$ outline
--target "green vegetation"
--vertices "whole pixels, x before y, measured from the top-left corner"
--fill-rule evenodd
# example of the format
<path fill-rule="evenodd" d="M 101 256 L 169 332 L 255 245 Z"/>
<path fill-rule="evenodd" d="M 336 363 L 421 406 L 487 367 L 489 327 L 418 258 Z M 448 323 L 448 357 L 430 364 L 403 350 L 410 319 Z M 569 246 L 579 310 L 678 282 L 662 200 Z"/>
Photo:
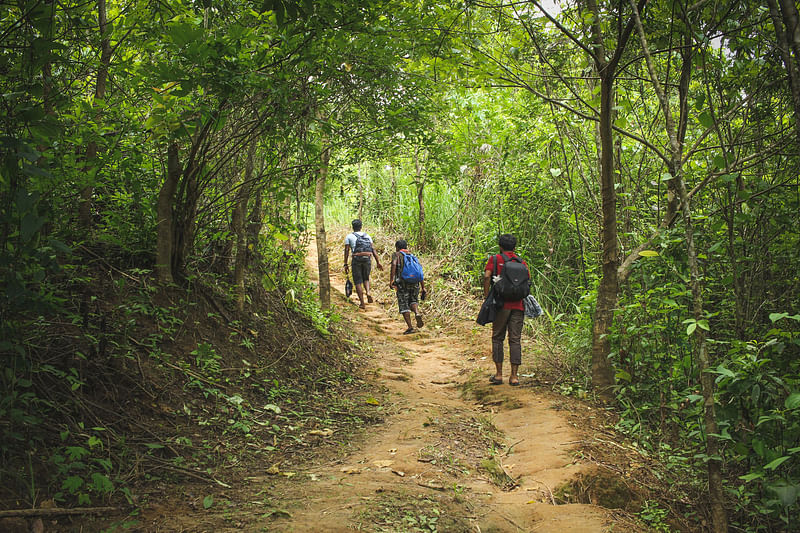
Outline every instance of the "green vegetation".
<path fill-rule="evenodd" d="M 800 527 L 800 239 L 800 57 L 797 7 L 791 2 L 576 2 L 545 11 L 536 3 L 438 2 L 424 0 L 108 3 L 22 1 L 0 5 L 0 482 L 0 507 L 135 502 L 137 484 L 187 474 L 214 480 L 213 466 L 236 466 L 236 453 L 216 446 L 221 438 L 264 439 L 264 453 L 288 452 L 303 439 L 303 422 L 337 412 L 338 387 L 356 387 L 350 370 L 357 355 L 331 308 L 325 222 L 345 226 L 355 215 L 388 233 L 402 235 L 441 268 L 431 293 L 451 308 L 479 294 L 480 271 L 500 232 L 514 233 L 530 266 L 535 293 L 548 315 L 537 324 L 563 393 L 587 394 L 619 411 L 618 427 L 664 467 L 660 474 L 684 502 L 673 510 L 716 531 L 799 531 Z M 434 532 L 442 517 L 392 508 L 391 526 Z M 319 283 L 308 281 L 303 266 L 312 223 L 319 243 Z M 647 502 L 640 515 L 657 530 L 666 528 L 661 506 Z M 367 411 L 336 415 L 354 427 L 377 415 Z"/>

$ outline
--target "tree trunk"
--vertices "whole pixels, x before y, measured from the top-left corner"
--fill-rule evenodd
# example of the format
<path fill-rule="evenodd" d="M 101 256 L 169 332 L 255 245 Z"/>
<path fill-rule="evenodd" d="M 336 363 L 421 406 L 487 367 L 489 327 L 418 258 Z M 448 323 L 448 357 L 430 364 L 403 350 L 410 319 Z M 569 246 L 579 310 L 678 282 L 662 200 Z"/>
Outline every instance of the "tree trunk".
<path fill-rule="evenodd" d="M 328 171 L 329 155 L 329 149 L 327 145 L 321 155 L 321 162 L 317 177 L 315 192 L 315 216 L 316 242 L 318 258 L 319 287 L 320 301 L 323 309 L 329 309 L 331 304 L 331 289 L 329 265 L 326 243 L 326 234 L 324 216 L 324 196 Z"/>
<path fill-rule="evenodd" d="M 595 67 L 601 79 L 601 105 L 598 129 L 600 140 L 600 166 L 601 206 L 602 276 L 600 280 L 593 322 L 591 360 L 592 386 L 601 397 L 607 400 L 611 398 L 611 387 L 615 384 L 612 366 L 608 358 L 611 350 L 608 335 L 613 322 L 614 309 L 617 301 L 618 281 L 617 275 L 618 249 L 616 207 L 616 194 L 614 183 L 612 118 L 614 74 L 615 67 L 606 60 L 599 10 L 595 0 L 589 0 L 588 5 L 589 9 L 594 15 L 592 26 Z"/>
<path fill-rule="evenodd" d="M 679 130 L 674 124 L 667 94 L 661 86 L 652 63 L 647 41 L 635 1 L 630 0 L 648 71 L 663 112 L 671 150 L 671 170 L 680 201 L 681 210 L 685 226 L 685 238 L 687 246 L 687 259 L 690 270 L 690 286 L 692 294 L 694 319 L 697 325 L 694 330 L 695 340 L 694 349 L 704 402 L 704 418 L 706 439 L 707 471 L 713 530 L 717 533 L 727 533 L 728 527 L 722 473 L 722 465 L 719 456 L 718 428 L 715 415 L 714 376 L 708 371 L 710 367 L 706 329 L 698 326 L 703 317 L 704 300 L 700 272 L 694 238 L 693 222 L 682 168 L 682 143 L 678 136 Z M 691 61 L 691 55 L 684 55 L 684 61 Z"/>
<path fill-rule="evenodd" d="M 252 186 L 252 180 L 254 161 L 254 155 L 256 144 L 253 140 L 248 149 L 243 181 L 236 195 L 236 200 L 232 216 L 232 225 L 236 240 L 236 251 L 234 267 L 234 281 L 237 310 L 243 313 L 246 293 L 245 286 L 245 274 L 247 263 L 247 229 L 245 224 L 248 202 Z"/>
<path fill-rule="evenodd" d="M 800 61 L 800 28 L 798 28 L 798 13 L 797 8 L 791 1 L 783 0 L 767 0 L 773 25 L 776 33 L 777 47 L 786 70 L 793 102 L 796 134 L 800 141 L 800 67 L 796 61 Z M 794 50 L 794 58 L 792 53 Z"/>
<path fill-rule="evenodd" d="M 724 533 L 728 531 L 727 513 L 725 509 L 725 502 L 722 469 L 722 464 L 719 458 L 719 429 L 716 421 L 714 392 L 715 388 L 714 375 L 708 371 L 711 367 L 708 352 L 707 334 L 705 329 L 698 327 L 694 331 L 695 339 L 694 349 L 704 402 L 704 417 L 706 441 L 707 469 L 713 531 L 717 533 Z M 693 224 L 686 187 L 681 175 L 678 184 L 681 197 L 687 247 L 687 257 L 690 269 L 690 282 L 693 301 L 693 313 L 695 321 L 700 322 L 703 318 L 704 298 L 694 238 Z"/>
<path fill-rule="evenodd" d="M 98 10 L 98 30 L 101 36 L 101 56 L 98 68 L 95 91 L 95 99 L 102 101 L 105 97 L 107 80 L 112 51 L 108 34 L 106 0 L 98 0 L 97 4 Z M 78 223 L 81 228 L 86 229 L 92 227 L 91 205 L 94 188 L 91 182 L 81 190 L 78 212 Z M 92 169 L 93 163 L 96 158 L 98 149 L 96 141 L 92 140 L 88 143 L 86 153 L 86 164 L 83 170 L 84 175 L 93 182 Z M 95 120 L 99 120 L 99 111 L 95 115 Z"/>
<path fill-rule="evenodd" d="M 250 252 L 250 257 L 260 257 L 260 253 L 259 236 L 262 230 L 264 217 L 263 210 L 262 188 L 260 186 L 255 189 L 253 201 L 253 206 L 248 219 L 247 240 L 247 245 Z M 291 220 L 291 198 L 287 198 L 287 218 Z"/>
<path fill-rule="evenodd" d="M 157 204 L 157 228 L 156 261 L 155 267 L 158 280 L 163 283 L 173 283 L 174 279 L 172 273 L 173 228 L 172 230 L 173 213 L 172 204 L 181 172 L 179 160 L 177 143 L 173 142 L 168 146 L 167 165 L 167 174 L 159 192 Z"/>
<path fill-rule="evenodd" d="M 173 276 L 182 274 L 185 269 L 186 260 L 192 249 L 194 239 L 197 208 L 200 193 L 198 179 L 198 175 L 202 168 L 198 162 L 203 156 L 201 149 L 206 149 L 205 142 L 218 118 L 221 109 L 227 104 L 224 100 L 194 138 L 186 161 L 185 167 L 179 179 L 175 203 L 176 207 L 173 211 L 172 230 L 172 268 Z"/>
<path fill-rule="evenodd" d="M 357 168 L 358 190 L 358 218 L 363 220 L 364 191 L 363 179 L 362 172 L 362 164 L 360 161 Z"/>
<path fill-rule="evenodd" d="M 612 126 L 611 122 L 613 99 L 613 79 L 606 74 L 601 74 L 601 105 L 599 127 L 601 142 L 601 191 L 602 225 L 601 239 L 602 243 L 602 277 L 599 284 L 593 327 L 592 354 L 592 384 L 596 392 L 607 399 L 611 396 L 611 388 L 614 384 L 613 370 L 607 355 L 611 352 L 608 334 L 613 322 L 614 309 L 617 301 L 618 283 L 617 272 L 619 255 L 618 250 L 616 204 L 616 192 L 614 187 L 613 148 Z M 604 70 L 598 67 L 599 73 Z"/>
<path fill-rule="evenodd" d="M 426 248 L 425 206 L 424 197 L 425 180 L 421 175 L 421 168 L 419 160 L 419 148 L 416 148 L 414 153 L 415 175 L 414 181 L 416 186 L 418 206 L 418 211 L 419 215 L 418 219 L 419 227 L 419 244 L 420 248 Z"/>
<path fill-rule="evenodd" d="M 606 58 L 605 37 L 598 6 L 596 0 L 587 0 L 587 7 L 593 18 L 591 24 L 592 56 L 596 70 L 601 79 L 601 106 L 598 126 L 601 148 L 600 152 L 602 232 L 602 277 L 599 284 L 593 327 L 592 354 L 592 385 L 603 399 L 610 399 L 614 382 L 613 368 L 609 359 L 610 343 L 608 336 L 613 322 L 614 310 L 617 301 L 619 252 L 618 248 L 616 206 L 613 129 L 614 84 L 618 65 L 634 27 L 632 18 L 623 27 L 621 19 L 615 24 L 609 23 L 609 27 L 617 27 L 619 32 L 616 38 L 616 48 L 610 60 Z M 639 0 L 641 7 L 647 0 Z M 623 17 L 621 8 L 618 16 Z"/>
<path fill-rule="evenodd" d="M 195 222 L 199 193 L 197 176 L 199 169 L 194 159 L 190 158 L 183 173 L 183 178 L 179 183 L 178 198 L 180 202 L 177 209 L 173 211 L 173 241 L 172 264 L 173 275 L 182 275 L 185 269 L 186 259 L 190 254 L 193 243 L 195 228 Z"/>

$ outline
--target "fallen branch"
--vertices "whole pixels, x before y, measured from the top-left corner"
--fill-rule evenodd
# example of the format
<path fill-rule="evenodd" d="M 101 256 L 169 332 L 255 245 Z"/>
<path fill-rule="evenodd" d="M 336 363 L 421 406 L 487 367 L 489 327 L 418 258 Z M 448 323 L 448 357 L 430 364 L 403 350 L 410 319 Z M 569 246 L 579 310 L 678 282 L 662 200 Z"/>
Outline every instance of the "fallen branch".
<path fill-rule="evenodd" d="M 501 461 L 498 461 L 497 464 L 505 475 L 510 481 L 510 487 L 508 483 L 504 486 L 500 488 L 505 491 L 509 491 L 519 486 L 519 482 L 512 476 L 509 473 L 503 465 Z"/>
<path fill-rule="evenodd" d="M 504 454 L 505 457 L 507 457 L 511 452 L 516 445 L 519 444 L 525 440 L 526 439 L 520 439 L 509 446 Z"/>
<path fill-rule="evenodd" d="M 548 485 L 541 481 L 534 479 L 532 480 L 540 484 L 546 488 L 549 494 L 552 505 L 557 505 L 552 491 Z"/>
<path fill-rule="evenodd" d="M 446 489 L 444 486 L 440 485 L 436 485 L 431 483 L 423 482 L 417 482 L 418 485 L 422 487 L 427 488 L 434 490 L 441 491 L 445 491 Z"/>
<path fill-rule="evenodd" d="M 154 464 L 154 468 L 162 468 L 186 475 L 205 482 L 213 482 L 225 488 L 232 488 L 229 484 L 223 482 L 206 473 L 189 468 L 172 465 L 161 459 L 153 456 L 144 456 L 144 458 Z"/>
<path fill-rule="evenodd" d="M 17 517 L 28 517 L 72 515 L 105 514 L 123 512 L 124 508 L 116 507 L 79 507 L 77 508 L 54 508 L 24 509 L 8 510 L 0 511 L 0 518 Z"/>

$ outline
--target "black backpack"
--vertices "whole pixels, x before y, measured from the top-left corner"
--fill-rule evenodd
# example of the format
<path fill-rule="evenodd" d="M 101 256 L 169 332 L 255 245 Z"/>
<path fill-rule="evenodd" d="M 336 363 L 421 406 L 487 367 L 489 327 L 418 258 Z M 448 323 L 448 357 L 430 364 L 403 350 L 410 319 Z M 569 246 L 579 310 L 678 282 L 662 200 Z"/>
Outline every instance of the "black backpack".
<path fill-rule="evenodd" d="M 500 275 L 500 279 L 493 285 L 496 292 L 507 302 L 522 300 L 530 294 L 530 278 L 528 269 L 524 263 L 517 257 L 513 257 L 502 254 L 504 259 L 504 264 Z M 497 255 L 494 258 L 494 273 L 496 276 L 497 270 Z"/>
<path fill-rule="evenodd" d="M 371 239 L 363 232 L 360 236 L 358 233 L 354 233 L 356 240 L 355 246 L 353 249 L 353 253 L 367 252 L 371 252 L 373 251 Z"/>

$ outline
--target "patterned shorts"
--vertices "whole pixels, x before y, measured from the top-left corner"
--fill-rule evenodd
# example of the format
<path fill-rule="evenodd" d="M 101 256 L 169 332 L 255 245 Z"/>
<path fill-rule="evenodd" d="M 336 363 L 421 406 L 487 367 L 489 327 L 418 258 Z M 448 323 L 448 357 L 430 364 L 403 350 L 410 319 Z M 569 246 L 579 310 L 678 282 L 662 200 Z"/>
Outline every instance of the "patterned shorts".
<path fill-rule="evenodd" d="M 411 305 L 418 304 L 419 288 L 419 283 L 409 283 L 402 281 L 397 281 L 397 295 L 399 310 L 400 314 L 411 311 Z"/>

